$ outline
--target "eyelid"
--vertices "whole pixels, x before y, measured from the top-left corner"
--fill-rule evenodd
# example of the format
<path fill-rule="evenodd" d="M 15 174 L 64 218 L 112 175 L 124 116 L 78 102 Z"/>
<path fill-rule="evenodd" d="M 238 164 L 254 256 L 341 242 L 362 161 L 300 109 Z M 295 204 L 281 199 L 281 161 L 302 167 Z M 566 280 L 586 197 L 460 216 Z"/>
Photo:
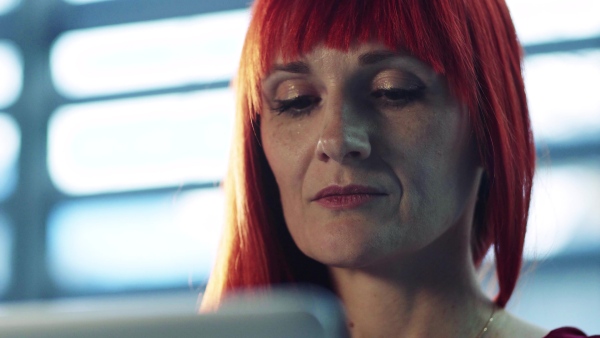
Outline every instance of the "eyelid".
<path fill-rule="evenodd" d="M 409 90 L 413 89 L 417 89 L 426 87 L 425 82 L 416 75 L 410 72 L 404 70 L 394 69 L 385 69 L 374 76 L 371 82 L 373 89 L 386 89 L 401 88 Z"/>
<path fill-rule="evenodd" d="M 272 106 L 271 110 L 279 115 L 286 114 L 293 117 L 297 117 L 309 114 L 318 106 L 321 101 L 320 97 L 308 95 L 301 95 L 293 98 L 282 100 L 274 100 L 277 106 Z M 298 107 L 299 104 L 303 107 Z"/>
<path fill-rule="evenodd" d="M 273 100 L 277 99 L 279 100 L 292 99 L 296 97 L 307 95 L 317 95 L 317 91 L 311 83 L 304 79 L 288 79 L 278 83 L 266 93 Z"/>
<path fill-rule="evenodd" d="M 291 84 L 295 86 L 312 86 L 312 79 L 309 75 L 290 73 L 278 71 L 273 74 L 269 75 L 263 79 L 261 84 L 263 93 L 268 97 L 274 97 L 282 86 Z"/>

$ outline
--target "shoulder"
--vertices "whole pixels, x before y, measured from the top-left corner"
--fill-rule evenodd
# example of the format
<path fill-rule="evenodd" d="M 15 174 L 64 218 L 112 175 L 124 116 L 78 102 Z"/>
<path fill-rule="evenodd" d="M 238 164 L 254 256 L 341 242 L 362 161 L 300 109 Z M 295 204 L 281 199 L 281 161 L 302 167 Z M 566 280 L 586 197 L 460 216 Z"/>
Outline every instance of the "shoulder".
<path fill-rule="evenodd" d="M 576 328 L 570 327 L 564 327 L 553 330 L 547 334 L 544 338 L 589 338 L 600 337 L 599 335 L 588 336 L 583 332 L 580 330 Z"/>
<path fill-rule="evenodd" d="M 588 336 L 579 329 L 571 327 L 562 327 L 551 331 L 544 329 L 522 320 L 503 310 L 499 311 L 498 321 L 494 323 L 497 325 L 497 330 L 493 338 L 507 338 L 511 337 L 532 338 L 600 338 L 599 335 Z"/>
<path fill-rule="evenodd" d="M 497 321 L 493 321 L 497 329 L 492 337 L 495 338 L 511 338 L 515 337 L 526 338 L 546 338 L 548 334 L 548 330 L 539 327 L 530 323 L 524 321 L 516 317 L 504 310 L 499 310 Z"/>

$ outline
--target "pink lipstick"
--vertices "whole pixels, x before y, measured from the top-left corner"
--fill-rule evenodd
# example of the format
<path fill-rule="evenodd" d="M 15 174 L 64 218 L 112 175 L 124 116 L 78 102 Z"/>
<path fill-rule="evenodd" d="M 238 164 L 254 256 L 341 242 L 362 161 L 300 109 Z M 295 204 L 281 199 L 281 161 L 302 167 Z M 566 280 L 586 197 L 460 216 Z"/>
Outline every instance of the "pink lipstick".
<path fill-rule="evenodd" d="M 375 188 L 366 186 L 356 185 L 349 185 L 344 187 L 338 186 L 330 186 L 320 191 L 312 200 L 326 208 L 334 210 L 351 209 L 356 208 L 378 197 L 386 196 L 387 194 Z"/>

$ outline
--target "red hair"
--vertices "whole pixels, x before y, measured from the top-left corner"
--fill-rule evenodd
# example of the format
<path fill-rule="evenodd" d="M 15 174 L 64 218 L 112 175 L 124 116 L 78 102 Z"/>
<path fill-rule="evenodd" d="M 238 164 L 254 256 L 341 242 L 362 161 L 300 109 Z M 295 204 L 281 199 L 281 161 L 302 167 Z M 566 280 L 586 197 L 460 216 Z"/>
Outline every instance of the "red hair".
<path fill-rule="evenodd" d="M 204 295 L 203 309 L 214 308 L 225 293 L 238 288 L 267 286 L 280 283 L 308 282 L 330 287 L 326 267 L 301 254 L 286 229 L 277 186 L 260 144 L 261 81 L 279 53 L 286 61 L 307 53 L 317 44 L 321 43 L 330 48 L 348 50 L 351 44 L 378 40 L 393 50 L 403 49 L 432 66 L 435 71 L 446 76 L 450 87 L 458 99 L 467 106 L 485 174 L 481 183 L 472 234 L 471 249 L 475 266 L 479 265 L 493 243 L 499 289 L 495 302 L 502 308 L 511 296 L 520 272 L 535 160 L 535 153 L 521 71 L 522 50 L 518 42 L 508 9 L 502 0 L 467 0 L 461 1 L 423 0 L 257 0 L 254 5 L 236 82 L 237 106 L 235 133 L 228 174 L 225 181 L 227 217 L 219 256 Z"/>

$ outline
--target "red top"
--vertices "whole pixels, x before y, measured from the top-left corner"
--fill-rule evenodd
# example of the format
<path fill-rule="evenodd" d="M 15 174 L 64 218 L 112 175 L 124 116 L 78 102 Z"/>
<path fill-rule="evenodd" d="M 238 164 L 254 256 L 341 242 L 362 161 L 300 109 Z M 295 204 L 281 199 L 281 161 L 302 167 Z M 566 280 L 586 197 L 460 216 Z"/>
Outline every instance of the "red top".
<path fill-rule="evenodd" d="M 587 336 L 585 333 L 578 329 L 571 327 L 563 327 L 554 330 L 548 333 L 544 338 L 600 338 L 600 335 Z"/>

